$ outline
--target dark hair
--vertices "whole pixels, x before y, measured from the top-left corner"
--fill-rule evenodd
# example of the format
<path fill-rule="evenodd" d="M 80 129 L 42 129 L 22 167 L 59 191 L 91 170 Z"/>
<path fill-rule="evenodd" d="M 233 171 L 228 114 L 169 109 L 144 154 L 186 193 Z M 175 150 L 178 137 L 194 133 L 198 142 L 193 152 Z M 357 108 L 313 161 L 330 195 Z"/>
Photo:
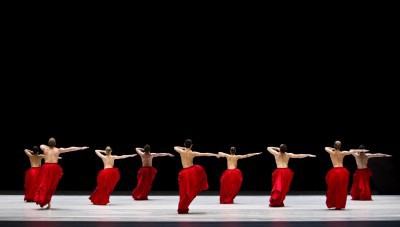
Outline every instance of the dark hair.
<path fill-rule="evenodd" d="M 48 142 L 48 146 L 51 147 L 55 147 L 56 146 L 56 142 L 55 138 L 51 137 Z"/>
<path fill-rule="evenodd" d="M 236 148 L 235 147 L 231 147 L 230 150 L 230 154 L 234 155 L 236 152 Z"/>
<path fill-rule="evenodd" d="M 37 146 L 33 146 L 32 149 L 32 151 L 34 155 L 38 155 L 39 153 L 39 147 Z"/>
<path fill-rule="evenodd" d="M 359 147 L 359 149 L 365 149 L 365 147 L 362 143 Z"/>
<path fill-rule="evenodd" d="M 150 153 L 150 145 L 146 144 L 144 147 L 144 151 L 143 149 L 144 153 Z"/>
<path fill-rule="evenodd" d="M 336 150 L 340 150 L 341 146 L 341 142 L 339 141 L 335 141 L 334 146 L 334 147 Z"/>
<path fill-rule="evenodd" d="M 184 143 L 185 148 L 190 148 L 192 145 L 192 140 L 190 139 L 186 139 Z"/>
<path fill-rule="evenodd" d="M 287 146 L 285 144 L 281 144 L 279 148 L 279 150 L 281 153 L 285 153 L 287 150 Z"/>

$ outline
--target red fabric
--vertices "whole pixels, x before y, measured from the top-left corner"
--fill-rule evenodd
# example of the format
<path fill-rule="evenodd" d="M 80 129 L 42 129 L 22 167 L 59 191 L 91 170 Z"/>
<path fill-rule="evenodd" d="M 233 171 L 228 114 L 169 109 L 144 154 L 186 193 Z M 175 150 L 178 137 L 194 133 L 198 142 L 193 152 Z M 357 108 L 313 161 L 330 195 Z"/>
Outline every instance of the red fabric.
<path fill-rule="evenodd" d="M 136 200 L 148 200 L 148 193 L 150 192 L 154 178 L 155 178 L 157 171 L 154 167 L 150 166 L 146 166 L 148 167 L 141 167 L 138 172 L 137 176 L 137 180 L 138 182 L 136 187 L 132 192 L 132 197 Z"/>
<path fill-rule="evenodd" d="M 34 202 L 35 202 L 42 207 L 48 204 L 51 200 L 52 196 L 55 192 L 59 181 L 62 177 L 63 172 L 61 166 L 57 163 L 45 163 L 40 169 L 40 171 L 38 181 L 38 185 L 36 189 L 34 200 Z"/>
<path fill-rule="evenodd" d="M 283 201 L 285 200 L 286 195 L 289 190 L 291 182 L 292 179 L 294 174 L 292 170 L 288 168 L 277 168 L 272 174 L 272 181 L 273 187 L 271 193 L 270 202 L 269 206 L 272 207 L 283 207 L 284 205 Z"/>
<path fill-rule="evenodd" d="M 178 213 L 181 214 L 188 213 L 190 204 L 197 195 L 200 192 L 208 189 L 207 175 L 203 167 L 199 165 L 194 165 L 187 168 L 182 169 L 179 173 L 178 181 L 179 185 L 179 192 L 180 198 L 178 208 Z"/>
<path fill-rule="evenodd" d="M 353 200 L 372 200 L 371 196 L 370 183 L 370 177 L 372 176 L 372 172 L 370 168 L 366 168 L 364 169 L 357 169 L 354 174 L 353 176 L 353 180 L 352 187 L 350 193 Z"/>
<path fill-rule="evenodd" d="M 24 184 L 25 192 L 24 200 L 27 202 L 33 202 L 38 184 L 38 182 L 40 171 L 40 167 L 32 167 L 26 171 L 25 174 L 25 180 Z"/>
<path fill-rule="evenodd" d="M 335 167 L 328 171 L 326 175 L 326 181 L 328 189 L 327 188 L 326 199 L 326 204 L 328 208 L 333 208 L 340 209 L 345 208 L 346 204 L 347 196 L 347 191 L 349 180 L 349 172 L 346 168 L 342 167 Z"/>
<path fill-rule="evenodd" d="M 94 191 L 89 198 L 95 206 L 96 205 L 107 205 L 109 202 L 110 195 L 113 191 L 116 185 L 120 178 L 120 174 L 118 168 L 107 168 L 100 171 L 97 176 L 97 186 Z"/>
<path fill-rule="evenodd" d="M 240 170 L 236 168 L 237 169 L 229 169 L 225 170 L 220 179 L 220 203 L 223 204 L 232 204 L 234 203 L 234 199 L 237 195 L 240 189 L 243 179 L 243 178 L 242 174 Z"/>

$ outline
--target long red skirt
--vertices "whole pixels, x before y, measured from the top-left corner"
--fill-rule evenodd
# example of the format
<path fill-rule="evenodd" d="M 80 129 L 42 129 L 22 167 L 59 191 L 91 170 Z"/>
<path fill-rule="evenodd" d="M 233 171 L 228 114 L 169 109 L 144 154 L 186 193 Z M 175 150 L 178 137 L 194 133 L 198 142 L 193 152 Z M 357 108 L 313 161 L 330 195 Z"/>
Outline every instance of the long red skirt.
<path fill-rule="evenodd" d="M 138 182 L 136 187 L 132 192 L 132 197 L 136 200 L 148 200 L 148 193 L 150 192 L 154 178 L 155 178 L 157 171 L 154 167 L 150 166 L 146 166 L 148 167 L 141 167 L 138 172 L 137 177 Z"/>
<path fill-rule="evenodd" d="M 270 202 L 269 206 L 272 207 L 283 207 L 284 205 L 283 201 L 285 200 L 286 195 L 289 190 L 292 179 L 294 174 L 292 170 L 288 168 L 277 168 L 272 174 L 272 181 L 273 187 L 271 193 Z"/>
<path fill-rule="evenodd" d="M 26 171 L 25 174 L 25 180 L 24 184 L 25 192 L 24 200 L 27 202 L 34 202 L 34 199 L 36 191 L 38 185 L 38 181 L 40 172 L 40 167 L 32 167 Z"/>
<path fill-rule="evenodd" d="M 352 187 L 350 193 L 353 200 L 372 200 L 371 196 L 370 183 L 370 177 L 372 176 L 372 172 L 370 168 L 366 168 L 364 169 L 357 169 L 354 174 L 353 176 L 353 180 Z"/>
<path fill-rule="evenodd" d="M 190 204 L 197 195 L 200 192 L 208 189 L 207 175 L 203 167 L 199 165 L 194 165 L 187 168 L 182 169 L 179 173 L 178 181 L 179 185 L 179 192 L 180 198 L 178 208 L 178 213 L 183 214 L 188 213 Z"/>
<path fill-rule="evenodd" d="M 49 203 L 50 203 L 52 196 L 55 192 L 60 179 L 62 178 L 63 172 L 61 166 L 57 163 L 45 163 L 40 169 L 37 188 L 35 193 L 34 202 L 42 207 L 43 207 Z"/>
<path fill-rule="evenodd" d="M 97 186 L 94 191 L 89 198 L 95 206 L 96 205 L 107 205 L 109 202 L 110 195 L 113 191 L 116 185 L 120 178 L 120 174 L 118 168 L 107 168 L 100 171 L 97 176 Z"/>
<path fill-rule="evenodd" d="M 349 172 L 346 168 L 342 167 L 335 167 L 328 171 L 326 175 L 326 181 L 328 189 L 327 188 L 326 199 L 326 204 L 328 208 L 333 208 L 340 209 L 345 208 L 346 204 L 347 196 L 347 191 L 349 180 Z"/>
<path fill-rule="evenodd" d="M 220 204 L 232 204 L 234 203 L 234 199 L 237 195 L 240 189 L 243 179 L 243 178 L 242 174 L 240 170 L 236 168 L 237 169 L 229 169 L 225 170 L 220 179 Z"/>

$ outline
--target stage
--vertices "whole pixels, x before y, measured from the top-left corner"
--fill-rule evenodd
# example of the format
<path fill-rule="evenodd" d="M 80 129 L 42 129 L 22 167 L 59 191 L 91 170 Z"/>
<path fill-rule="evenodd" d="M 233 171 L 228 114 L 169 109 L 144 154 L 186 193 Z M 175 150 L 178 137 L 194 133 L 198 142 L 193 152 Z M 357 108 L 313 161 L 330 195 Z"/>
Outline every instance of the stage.
<path fill-rule="evenodd" d="M 199 194 L 189 207 L 189 214 L 177 215 L 177 207 L 179 199 L 178 195 L 150 195 L 148 201 L 134 201 L 130 195 L 111 195 L 109 205 L 103 206 L 92 205 L 87 195 L 54 195 L 52 201 L 52 209 L 48 210 L 41 208 L 34 203 L 23 202 L 23 195 L 0 195 L 0 225 L 5 226 L 23 226 L 33 224 L 38 224 L 42 226 L 75 226 L 79 225 L 92 226 L 106 225 L 119 226 L 178 226 L 187 225 L 194 226 L 198 225 L 205 226 L 224 226 L 233 224 L 237 226 L 264 226 L 273 225 L 286 226 L 330 226 L 338 224 L 367 224 L 371 226 L 398 226 L 400 222 L 400 195 L 373 195 L 373 201 L 353 201 L 349 195 L 345 210 L 330 210 L 325 206 L 325 195 L 287 195 L 285 202 L 285 207 L 273 208 L 268 206 L 268 196 L 262 195 L 238 195 L 235 200 L 235 204 L 219 204 L 219 197 L 215 195 L 203 195 Z"/>

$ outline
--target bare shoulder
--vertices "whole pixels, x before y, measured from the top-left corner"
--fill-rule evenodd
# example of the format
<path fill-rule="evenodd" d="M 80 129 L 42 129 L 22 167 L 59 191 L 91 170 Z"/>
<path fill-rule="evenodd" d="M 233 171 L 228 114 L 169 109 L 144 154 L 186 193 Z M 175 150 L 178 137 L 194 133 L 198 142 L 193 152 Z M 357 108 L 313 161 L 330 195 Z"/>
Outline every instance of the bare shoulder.
<path fill-rule="evenodd" d="M 45 150 L 47 150 L 49 147 L 46 145 L 42 145 L 44 144 L 40 145 L 40 149 Z"/>

